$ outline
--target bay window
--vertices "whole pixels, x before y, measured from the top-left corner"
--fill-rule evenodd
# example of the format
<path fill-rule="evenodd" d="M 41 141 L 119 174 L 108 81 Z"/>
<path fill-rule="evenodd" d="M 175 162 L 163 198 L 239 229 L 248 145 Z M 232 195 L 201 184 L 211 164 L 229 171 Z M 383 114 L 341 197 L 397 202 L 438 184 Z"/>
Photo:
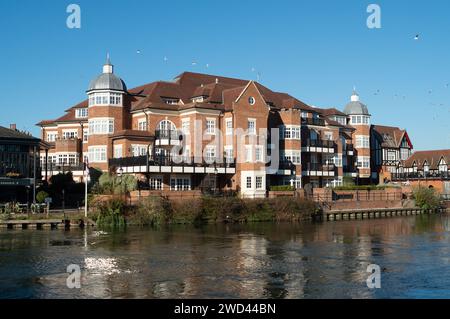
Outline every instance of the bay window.
<path fill-rule="evenodd" d="M 110 134 L 114 133 L 114 119 L 110 118 L 104 118 L 102 119 L 98 118 L 96 119 L 90 119 L 89 122 L 89 135 L 93 135 Z"/>

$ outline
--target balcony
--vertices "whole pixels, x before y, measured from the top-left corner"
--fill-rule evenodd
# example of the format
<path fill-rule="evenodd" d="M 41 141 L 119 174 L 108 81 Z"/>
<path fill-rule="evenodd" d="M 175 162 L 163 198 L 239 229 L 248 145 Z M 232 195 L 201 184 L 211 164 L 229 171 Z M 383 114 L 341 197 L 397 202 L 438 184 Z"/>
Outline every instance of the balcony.
<path fill-rule="evenodd" d="M 159 146 L 166 145 L 180 145 L 180 144 L 183 139 L 183 134 L 181 131 L 177 130 L 156 130 L 155 133 L 155 144 Z"/>
<path fill-rule="evenodd" d="M 425 174 L 423 173 L 425 172 L 419 171 L 421 172 L 407 173 L 392 173 L 392 180 L 395 181 L 420 180 L 430 179 L 441 180 L 450 180 L 450 173 L 449 171 L 445 172 L 429 172 Z"/>
<path fill-rule="evenodd" d="M 65 173 L 72 172 L 73 176 L 80 176 L 84 175 L 84 163 L 70 164 L 65 163 L 61 164 L 53 163 L 48 163 L 46 166 L 45 163 L 41 165 L 41 174 L 45 177 L 49 178 L 47 177 L 61 173 Z"/>
<path fill-rule="evenodd" d="M 122 158 L 109 159 L 109 166 L 117 169 L 122 168 L 124 173 L 198 173 L 203 174 L 207 173 L 214 174 L 235 174 L 235 159 L 216 159 L 206 160 L 202 158 L 188 157 L 183 157 L 161 156 L 155 155 L 157 156 L 145 156 Z"/>
<path fill-rule="evenodd" d="M 335 149 L 336 145 L 334 141 L 326 140 L 313 140 L 309 139 L 307 140 L 303 140 L 302 147 L 302 151 L 306 152 L 325 153 L 335 153 Z"/>
<path fill-rule="evenodd" d="M 79 153 L 81 150 L 81 140 L 77 138 L 72 138 L 74 139 L 59 139 L 55 141 L 55 148 L 57 152 L 70 152 L 75 153 L 73 152 Z"/>
<path fill-rule="evenodd" d="M 307 163 L 307 164 L 303 166 L 303 174 L 301 175 L 308 176 L 329 176 L 331 177 L 336 175 L 336 166 L 333 164 L 325 164 L 311 163 Z"/>
<path fill-rule="evenodd" d="M 302 124 L 308 125 L 321 126 L 325 126 L 325 121 L 323 119 L 315 118 L 302 118 Z"/>

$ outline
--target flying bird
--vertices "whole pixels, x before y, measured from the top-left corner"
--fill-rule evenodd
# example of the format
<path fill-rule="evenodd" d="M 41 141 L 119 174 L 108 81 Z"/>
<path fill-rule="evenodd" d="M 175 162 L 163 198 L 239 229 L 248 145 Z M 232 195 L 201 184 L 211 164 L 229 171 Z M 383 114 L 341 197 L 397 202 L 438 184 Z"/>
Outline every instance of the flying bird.
<path fill-rule="evenodd" d="M 419 36 L 420 37 L 418 33 L 414 38 L 414 40 L 419 40 Z"/>

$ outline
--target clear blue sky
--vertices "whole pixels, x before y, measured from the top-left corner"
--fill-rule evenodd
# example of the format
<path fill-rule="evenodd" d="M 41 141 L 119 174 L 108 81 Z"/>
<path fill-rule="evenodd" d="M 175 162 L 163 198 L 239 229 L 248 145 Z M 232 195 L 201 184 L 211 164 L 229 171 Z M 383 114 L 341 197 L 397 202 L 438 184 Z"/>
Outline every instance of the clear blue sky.
<path fill-rule="evenodd" d="M 18 128 L 31 131 L 37 135 L 39 130 L 33 125 L 43 119 L 52 119 L 62 115 L 64 110 L 84 99 L 88 82 L 100 72 L 106 52 L 110 52 L 118 74 L 132 87 L 157 80 L 169 80 L 183 71 L 191 71 L 254 79 L 259 71 L 261 83 L 275 90 L 287 92 L 312 105 L 344 109 L 354 84 L 372 114 L 374 123 L 407 128 L 416 149 L 431 149 L 450 148 L 450 77 L 450 0 L 412 1 L 400 0 L 390 1 L 330 0 L 298 1 L 230 1 L 72 0 L 0 1 L 0 38 L 2 43 L 0 51 L 0 125 L 18 124 Z M 82 28 L 78 31 L 66 28 L 66 8 L 71 2 L 81 5 Z M 371 30 L 366 27 L 367 7 L 370 3 L 380 4 L 382 11 L 382 29 Z M 420 34 L 419 42 L 413 39 L 416 34 Z"/>

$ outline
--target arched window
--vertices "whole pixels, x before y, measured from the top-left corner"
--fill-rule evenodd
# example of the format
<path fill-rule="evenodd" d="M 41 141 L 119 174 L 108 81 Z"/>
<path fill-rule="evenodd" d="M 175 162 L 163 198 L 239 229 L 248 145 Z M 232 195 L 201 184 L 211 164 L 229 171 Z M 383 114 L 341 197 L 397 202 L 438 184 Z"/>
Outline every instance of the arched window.
<path fill-rule="evenodd" d="M 176 127 L 173 122 L 172 122 L 168 120 L 162 120 L 158 125 L 158 130 L 163 131 L 175 131 L 176 129 Z"/>
<path fill-rule="evenodd" d="M 169 139 L 168 138 L 174 139 L 178 139 L 179 137 L 177 133 L 177 129 L 173 122 L 172 122 L 168 120 L 162 120 L 158 125 L 156 130 L 158 131 L 156 133 L 159 138 Z"/>

